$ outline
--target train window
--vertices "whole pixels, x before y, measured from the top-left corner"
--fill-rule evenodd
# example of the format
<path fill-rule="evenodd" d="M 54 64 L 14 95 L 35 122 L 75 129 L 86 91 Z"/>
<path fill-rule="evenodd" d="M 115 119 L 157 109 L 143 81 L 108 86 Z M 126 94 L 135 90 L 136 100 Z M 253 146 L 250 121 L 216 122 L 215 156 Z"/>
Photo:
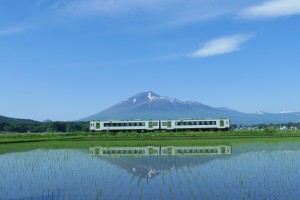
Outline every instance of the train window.
<path fill-rule="evenodd" d="M 216 121 L 213 121 L 212 124 L 215 125 L 216 125 Z"/>
<path fill-rule="evenodd" d="M 145 126 L 145 122 L 143 122 L 142 121 L 141 126 Z"/>
<path fill-rule="evenodd" d="M 179 126 L 181 125 L 181 122 L 176 122 L 176 125 Z"/>
<path fill-rule="evenodd" d="M 153 122 L 153 126 L 157 126 L 159 124 L 157 122 Z"/>
<path fill-rule="evenodd" d="M 162 126 L 167 126 L 167 122 L 162 122 Z"/>

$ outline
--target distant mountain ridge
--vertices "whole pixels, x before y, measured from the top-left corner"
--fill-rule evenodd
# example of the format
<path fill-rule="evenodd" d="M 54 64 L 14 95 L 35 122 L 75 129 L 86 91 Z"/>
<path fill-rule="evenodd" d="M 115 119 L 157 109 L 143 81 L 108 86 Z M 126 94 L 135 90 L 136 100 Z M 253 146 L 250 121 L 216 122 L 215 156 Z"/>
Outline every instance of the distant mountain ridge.
<path fill-rule="evenodd" d="M 23 119 L 13 118 L 2 116 L 0 114 L 0 123 L 6 123 L 21 124 L 31 124 L 40 123 L 40 122 L 29 119 Z"/>
<path fill-rule="evenodd" d="M 225 117 L 230 118 L 231 122 L 237 124 L 243 124 L 278 123 L 298 122 L 300 119 L 300 112 L 289 112 L 270 114 L 272 113 L 261 112 L 250 114 L 244 113 L 223 107 L 216 107 L 216 108 L 194 101 L 186 101 L 159 95 L 151 91 L 147 92 L 143 92 L 133 96 L 91 116 L 82 119 L 79 121 L 104 120 L 114 120 L 137 119 L 167 119 L 190 118 L 218 118 Z"/>

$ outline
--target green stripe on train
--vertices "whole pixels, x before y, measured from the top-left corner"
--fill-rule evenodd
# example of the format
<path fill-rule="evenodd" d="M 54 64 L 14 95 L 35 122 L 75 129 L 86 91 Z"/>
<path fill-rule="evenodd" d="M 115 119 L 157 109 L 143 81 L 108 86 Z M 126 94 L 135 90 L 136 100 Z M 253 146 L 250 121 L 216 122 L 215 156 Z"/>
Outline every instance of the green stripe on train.
<path fill-rule="evenodd" d="M 224 127 L 224 120 L 220 120 L 220 127 Z"/>
<path fill-rule="evenodd" d="M 149 128 L 153 128 L 153 122 L 150 121 L 148 125 L 149 125 Z"/>
<path fill-rule="evenodd" d="M 172 127 L 171 121 L 167 121 L 167 127 L 170 128 Z"/>

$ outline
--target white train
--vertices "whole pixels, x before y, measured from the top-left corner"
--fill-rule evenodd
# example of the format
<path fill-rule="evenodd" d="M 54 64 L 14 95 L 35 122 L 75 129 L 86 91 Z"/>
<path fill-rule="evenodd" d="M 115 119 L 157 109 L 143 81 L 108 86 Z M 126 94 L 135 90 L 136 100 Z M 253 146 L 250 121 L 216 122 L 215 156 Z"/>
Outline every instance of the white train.
<path fill-rule="evenodd" d="M 221 130 L 230 130 L 230 120 L 227 118 L 221 118 L 219 119 L 188 119 L 166 120 L 118 120 L 96 121 L 90 121 L 90 131 L 122 132 L 139 132 L 160 131 L 188 131 L 190 130 L 195 131 L 216 130 L 214 131 Z"/>
<path fill-rule="evenodd" d="M 217 145 L 219 146 L 154 146 L 132 147 L 104 147 L 100 146 L 90 147 L 89 151 L 91 155 L 96 156 L 136 156 L 136 155 L 140 156 L 144 156 L 175 155 L 230 155 L 231 153 L 231 146 L 221 145 Z"/>

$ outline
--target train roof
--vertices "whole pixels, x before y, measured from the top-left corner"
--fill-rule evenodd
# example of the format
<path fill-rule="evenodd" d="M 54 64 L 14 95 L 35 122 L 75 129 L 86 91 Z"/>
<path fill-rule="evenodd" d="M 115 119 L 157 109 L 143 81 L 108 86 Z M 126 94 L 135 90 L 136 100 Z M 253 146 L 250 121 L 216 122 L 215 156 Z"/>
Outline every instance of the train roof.
<path fill-rule="evenodd" d="M 230 119 L 228 118 L 180 118 L 178 119 L 166 119 L 162 120 L 148 119 L 149 120 L 136 119 L 120 120 L 93 120 L 90 122 L 130 122 L 147 121 L 168 121 L 172 120 L 170 121 L 186 120 L 215 120 L 226 119 Z"/>

